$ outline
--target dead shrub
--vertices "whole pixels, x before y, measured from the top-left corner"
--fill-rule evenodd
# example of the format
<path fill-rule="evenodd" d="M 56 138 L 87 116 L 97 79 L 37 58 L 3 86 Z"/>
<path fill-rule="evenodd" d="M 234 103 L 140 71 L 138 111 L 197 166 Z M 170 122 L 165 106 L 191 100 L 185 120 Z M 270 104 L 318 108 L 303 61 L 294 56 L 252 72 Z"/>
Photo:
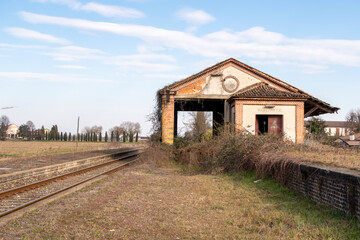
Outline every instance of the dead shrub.
<path fill-rule="evenodd" d="M 270 177 L 275 179 L 284 184 L 287 177 L 292 171 L 295 162 L 291 160 L 285 155 L 285 151 L 291 143 L 284 142 L 282 136 L 274 135 L 270 134 L 258 136 L 253 135 L 246 132 L 235 133 L 228 131 L 223 131 L 216 137 L 210 140 L 192 144 L 181 148 L 176 149 L 174 156 L 182 164 L 193 167 L 192 169 L 198 169 L 198 172 L 215 174 L 218 173 L 227 173 L 243 171 L 254 171 L 259 177 L 264 178 Z"/>
<path fill-rule="evenodd" d="M 160 144 L 154 144 L 150 143 L 149 145 L 144 151 L 141 155 L 139 161 L 145 163 L 152 167 L 164 167 L 171 163 L 172 158 L 173 159 L 172 155 L 173 149 L 171 146 Z"/>

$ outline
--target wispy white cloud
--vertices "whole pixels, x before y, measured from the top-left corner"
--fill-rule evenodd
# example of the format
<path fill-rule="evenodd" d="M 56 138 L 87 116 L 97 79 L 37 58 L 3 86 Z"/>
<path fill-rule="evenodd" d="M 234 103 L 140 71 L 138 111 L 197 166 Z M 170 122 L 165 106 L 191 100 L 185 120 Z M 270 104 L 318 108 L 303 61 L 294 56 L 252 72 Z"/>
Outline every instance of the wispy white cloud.
<path fill-rule="evenodd" d="M 108 17 L 115 17 L 134 18 L 141 18 L 145 16 L 144 13 L 134 9 L 123 7 L 109 5 L 105 5 L 93 2 L 91 2 L 81 6 L 81 9 L 86 11 L 95 12 L 101 15 Z"/>
<path fill-rule="evenodd" d="M 90 78 L 78 76 L 77 75 L 59 74 L 44 73 L 24 72 L 0 72 L 0 76 L 2 79 L 2 81 L 6 80 L 17 81 L 38 81 L 59 82 L 92 82 L 109 83 L 113 83 L 116 82 L 112 80 L 102 79 Z"/>
<path fill-rule="evenodd" d="M 129 55 L 125 55 L 113 57 L 107 59 L 106 63 L 118 66 L 118 67 L 125 71 L 146 72 L 158 72 L 171 71 L 177 69 L 177 66 L 168 62 L 176 62 L 175 58 L 169 55 L 162 54 L 148 53 L 138 53 L 140 54 Z"/>
<path fill-rule="evenodd" d="M 37 49 L 41 49 L 48 48 L 47 46 L 35 45 L 26 45 L 12 44 L 4 43 L 0 43 L 0 49 L 35 49 L 33 48 Z"/>
<path fill-rule="evenodd" d="M 58 4 L 65 5 L 73 9 L 78 9 L 82 4 L 82 3 L 76 0 L 31 0 L 32 2 L 47 3 L 53 3 Z"/>
<path fill-rule="evenodd" d="M 179 80 L 183 79 L 188 76 L 181 74 L 160 74 L 162 73 L 156 74 L 156 73 L 154 74 L 143 74 L 143 77 L 155 79 L 159 79 L 172 80 Z"/>
<path fill-rule="evenodd" d="M 179 10 L 176 15 L 187 22 L 192 25 L 201 25 L 209 23 L 213 21 L 215 21 L 215 19 L 213 16 L 206 12 L 202 10 L 198 10 L 187 8 Z"/>
<path fill-rule="evenodd" d="M 72 69 L 86 69 L 86 68 L 85 66 L 77 65 L 60 65 L 56 66 L 57 68 Z"/>
<path fill-rule="evenodd" d="M 287 66 L 291 66 L 298 67 L 302 69 L 304 73 L 308 74 L 312 74 L 326 72 L 330 72 L 329 67 L 321 64 L 310 64 L 295 62 L 289 61 L 269 60 L 251 60 L 250 63 L 253 64 L 259 65 L 263 65 L 282 66 L 280 67 Z"/>
<path fill-rule="evenodd" d="M 6 28 L 5 31 L 14 36 L 21 38 L 29 39 L 33 40 L 37 40 L 45 42 L 63 44 L 68 44 L 70 43 L 68 40 L 61 38 L 56 37 L 48 34 L 46 34 L 31 30 L 22 28 L 18 28 L 12 27 L 14 28 Z"/>
<path fill-rule="evenodd" d="M 76 61 L 84 59 L 99 59 L 101 58 L 106 54 L 102 51 L 97 49 L 93 49 L 76 46 L 67 46 L 63 47 L 57 48 L 50 52 L 43 53 L 43 54 L 48 56 L 52 56 L 55 61 L 67 61 L 69 62 Z"/>
<path fill-rule="evenodd" d="M 360 66 L 360 40 L 354 40 L 312 39 L 302 39 L 290 38 L 280 33 L 268 31 L 261 27 L 256 27 L 248 29 L 244 31 L 235 32 L 228 30 L 219 31 L 200 37 L 185 32 L 169 30 L 149 26 L 129 24 L 119 24 L 103 22 L 97 22 L 79 19 L 56 17 L 25 12 L 19 13 L 23 19 L 29 22 L 50 24 L 75 28 L 82 30 L 105 32 L 142 39 L 147 44 L 160 47 L 182 49 L 193 55 L 198 55 L 210 58 L 224 58 L 228 57 L 243 58 L 249 58 L 255 60 L 269 60 L 290 61 L 303 64 L 311 64 L 321 66 L 332 65 L 330 64 L 349 66 Z"/>
<path fill-rule="evenodd" d="M 146 15 L 142 12 L 135 9 L 119 6 L 110 5 L 106 5 L 94 2 L 91 2 L 84 4 L 76 0 L 33 0 L 34 2 L 47 3 L 47 2 L 65 5 L 69 7 L 74 10 L 78 10 L 98 13 L 99 14 L 103 16 L 110 17 L 136 18 L 141 18 L 145 16 Z"/>

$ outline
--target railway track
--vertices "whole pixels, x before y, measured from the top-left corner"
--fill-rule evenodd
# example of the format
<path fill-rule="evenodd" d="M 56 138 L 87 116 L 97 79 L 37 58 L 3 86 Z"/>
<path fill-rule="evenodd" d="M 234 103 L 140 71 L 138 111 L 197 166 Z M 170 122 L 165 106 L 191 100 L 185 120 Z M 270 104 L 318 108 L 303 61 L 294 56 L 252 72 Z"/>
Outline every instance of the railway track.
<path fill-rule="evenodd" d="M 98 164 L 79 170 L 52 177 L 10 189 L 0 192 L 0 218 L 14 212 L 50 197 L 60 193 L 96 178 L 102 175 L 106 175 L 121 169 L 129 165 L 137 160 L 137 157 L 140 151 L 138 150 L 132 150 L 123 153 L 123 155 L 103 163 Z"/>

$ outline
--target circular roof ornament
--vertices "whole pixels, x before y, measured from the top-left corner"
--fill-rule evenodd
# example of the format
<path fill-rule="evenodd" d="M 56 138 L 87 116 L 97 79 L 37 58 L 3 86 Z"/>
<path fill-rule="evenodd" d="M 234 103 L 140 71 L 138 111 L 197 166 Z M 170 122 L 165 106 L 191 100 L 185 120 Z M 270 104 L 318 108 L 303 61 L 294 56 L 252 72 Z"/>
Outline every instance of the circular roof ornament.
<path fill-rule="evenodd" d="M 233 93 L 234 92 L 238 89 L 239 85 L 239 81 L 236 77 L 232 76 L 228 76 L 223 79 L 222 84 L 224 90 L 229 93 Z"/>

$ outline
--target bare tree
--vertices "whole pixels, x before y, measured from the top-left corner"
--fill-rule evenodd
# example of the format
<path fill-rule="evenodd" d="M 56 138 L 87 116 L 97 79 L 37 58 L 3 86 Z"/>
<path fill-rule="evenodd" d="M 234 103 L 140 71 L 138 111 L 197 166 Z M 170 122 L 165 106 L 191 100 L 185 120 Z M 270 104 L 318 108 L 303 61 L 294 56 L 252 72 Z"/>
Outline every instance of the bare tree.
<path fill-rule="evenodd" d="M 91 132 L 91 127 L 86 126 L 86 127 L 83 128 L 82 132 L 86 134 L 92 133 Z"/>
<path fill-rule="evenodd" d="M 8 127 L 10 124 L 9 118 L 7 116 L 3 115 L 2 117 L 1 115 L 0 124 L 0 140 L 2 141 L 6 140 L 6 138 L 7 134 L 6 134 Z"/>
<path fill-rule="evenodd" d="M 140 134 L 141 132 L 141 126 L 137 121 L 134 126 L 134 129 L 135 133 Z"/>
<path fill-rule="evenodd" d="M 99 126 L 95 125 L 91 127 L 91 132 L 96 134 L 99 135 L 102 131 L 103 127 L 102 129 L 102 126 Z"/>
<path fill-rule="evenodd" d="M 191 119 L 188 123 L 185 123 L 187 130 L 185 134 L 185 137 L 189 139 L 200 141 L 204 139 L 208 131 L 212 129 L 211 126 L 211 114 L 207 112 L 197 111 L 198 112 L 194 112 L 190 113 Z"/>
<path fill-rule="evenodd" d="M 360 109 L 356 109 L 358 110 L 352 110 L 347 114 L 346 119 L 348 123 L 348 125 L 351 131 L 355 133 L 359 133 L 360 131 Z"/>
<path fill-rule="evenodd" d="M 129 122 L 131 121 L 125 121 L 127 122 L 123 122 L 118 126 L 114 126 L 114 127 L 109 129 L 109 132 L 113 133 L 116 140 L 117 141 L 119 141 L 120 137 L 121 136 L 122 136 L 122 140 L 123 142 L 130 141 L 130 142 L 134 141 L 134 137 L 140 133 L 141 131 L 141 127 L 139 123 Z"/>
<path fill-rule="evenodd" d="M 26 122 L 26 126 L 28 127 L 28 131 L 27 136 L 28 140 L 32 140 L 34 137 L 36 129 L 34 124 L 33 122 L 29 120 L 29 121 Z"/>
<path fill-rule="evenodd" d="M 3 123 L 7 128 L 10 124 L 10 121 L 8 117 L 6 115 L 2 115 L 0 121 L 0 123 Z"/>
<path fill-rule="evenodd" d="M 118 141 L 120 140 L 120 136 L 124 133 L 124 128 L 120 126 L 114 126 L 114 127 L 109 129 L 109 132 L 112 132 L 115 136 L 114 135 L 115 139 L 113 137 L 113 142 L 114 140 Z"/>

